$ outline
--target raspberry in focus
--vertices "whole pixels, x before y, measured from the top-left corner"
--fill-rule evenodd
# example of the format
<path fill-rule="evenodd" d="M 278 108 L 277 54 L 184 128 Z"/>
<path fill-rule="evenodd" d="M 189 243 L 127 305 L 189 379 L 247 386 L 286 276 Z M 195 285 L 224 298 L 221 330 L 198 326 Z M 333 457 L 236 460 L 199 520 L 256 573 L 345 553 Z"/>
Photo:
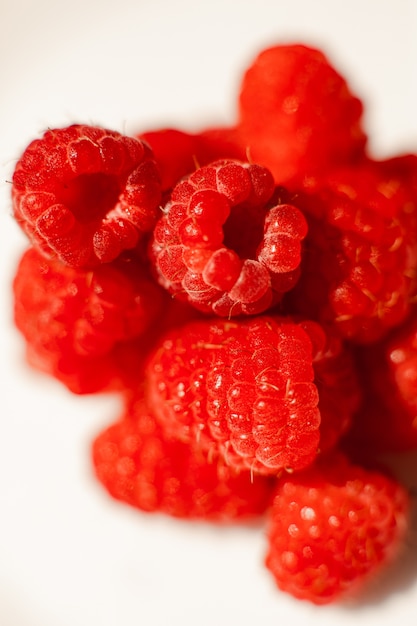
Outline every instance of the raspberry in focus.
<path fill-rule="evenodd" d="M 113 260 L 125 250 L 134 248 L 144 233 L 151 230 L 158 216 L 158 209 L 161 198 L 161 185 L 158 170 L 149 146 L 143 141 L 122 135 L 118 132 L 85 125 L 73 125 L 66 128 L 48 130 L 42 137 L 30 142 L 17 164 L 13 175 L 12 190 L 14 216 L 31 241 L 50 257 L 56 257 L 72 267 L 88 267 Z"/>
<path fill-rule="evenodd" d="M 277 474 L 285 469 L 299 470 L 315 461 L 319 445 L 320 413 L 318 407 L 319 398 L 314 379 L 312 338 L 302 326 L 285 319 L 266 317 L 257 317 L 242 321 L 214 319 L 192 322 L 167 334 L 151 355 L 145 374 L 148 401 L 165 432 L 170 436 L 208 450 L 218 451 L 229 465 L 263 474 Z"/>
<path fill-rule="evenodd" d="M 267 310 L 282 298 L 283 293 L 293 288 L 298 278 L 302 252 L 302 242 L 307 232 L 307 225 L 301 210 L 282 201 L 276 196 L 272 176 L 268 170 L 255 164 L 242 163 L 234 160 L 222 160 L 201 168 L 179 183 L 172 191 L 171 198 L 154 230 L 151 254 L 160 284 L 178 297 L 185 299 L 201 311 L 227 317 L 243 314 L 255 314 Z"/>

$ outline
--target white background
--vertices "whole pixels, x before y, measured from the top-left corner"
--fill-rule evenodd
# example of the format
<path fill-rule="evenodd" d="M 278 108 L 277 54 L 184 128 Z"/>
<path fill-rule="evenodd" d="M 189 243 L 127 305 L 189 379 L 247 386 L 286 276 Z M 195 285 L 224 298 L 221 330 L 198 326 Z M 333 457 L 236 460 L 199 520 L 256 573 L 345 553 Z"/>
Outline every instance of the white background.
<path fill-rule="evenodd" d="M 25 146 L 47 128 L 78 122 L 97 124 L 127 133 L 168 125 L 193 130 L 207 125 L 233 123 L 241 72 L 264 46 L 281 42 L 302 42 L 322 48 L 366 105 L 365 121 L 374 153 L 383 156 L 417 148 L 417 2 L 404 0 L 212 0 L 205 2 L 186 0 L 72 0 L 68 4 L 53 0 L 2 0 L 0 20 L 0 456 L 0 625 L 5 626 L 135 626 L 238 624 L 333 626 L 413 625 L 417 609 L 417 546 L 412 539 L 403 558 L 356 604 L 318 608 L 292 599 L 276 590 L 262 564 L 265 548 L 263 527 L 225 530 L 143 515 L 112 502 L 92 478 L 88 447 L 93 436 L 119 414 L 117 397 L 73 397 L 57 383 L 27 369 L 23 362 L 23 346 L 11 322 L 11 279 L 26 241 L 11 218 L 9 192 L 14 164 Z M 405 468 L 408 484 L 415 484 L 415 463 Z"/>

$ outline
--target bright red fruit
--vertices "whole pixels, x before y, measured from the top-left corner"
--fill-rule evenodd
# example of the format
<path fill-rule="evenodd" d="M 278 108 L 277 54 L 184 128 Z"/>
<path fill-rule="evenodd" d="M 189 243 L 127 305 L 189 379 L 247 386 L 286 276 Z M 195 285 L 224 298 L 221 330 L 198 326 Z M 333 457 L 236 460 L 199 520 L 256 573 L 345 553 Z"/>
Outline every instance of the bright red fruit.
<path fill-rule="evenodd" d="M 251 477 L 250 472 L 236 472 L 215 455 L 209 456 L 187 444 L 169 439 L 160 427 L 142 398 L 138 397 L 129 402 L 121 419 L 106 429 L 95 438 L 92 449 L 93 461 L 97 478 L 114 498 L 146 512 L 158 512 L 181 518 L 196 519 L 213 522 L 235 522 L 264 514 L 271 501 L 275 481 L 269 477 Z"/>
<path fill-rule="evenodd" d="M 362 458 L 368 457 L 370 449 L 374 453 L 396 452 L 417 449 L 417 319 L 415 309 L 410 319 L 392 332 L 385 340 L 357 350 L 357 370 L 362 384 L 364 398 L 347 438 L 348 449 Z"/>
<path fill-rule="evenodd" d="M 195 138 L 193 134 L 174 128 L 160 128 L 146 131 L 138 134 L 137 138 L 146 142 L 152 150 L 160 173 L 163 192 L 170 192 L 180 179 L 189 174 L 196 169 L 197 165 Z"/>
<path fill-rule="evenodd" d="M 230 466 L 250 468 L 255 473 L 276 474 L 285 469 L 298 471 L 315 461 L 320 444 L 321 419 L 318 388 L 314 381 L 316 366 L 321 389 L 327 383 L 323 398 L 323 446 L 328 449 L 335 443 L 348 426 L 352 412 L 358 404 L 358 383 L 350 370 L 345 380 L 338 379 L 338 369 L 346 376 L 346 365 L 340 369 L 345 360 L 340 347 L 326 345 L 326 338 L 320 327 L 313 322 L 295 323 L 288 319 L 264 316 L 242 321 L 203 320 L 190 323 L 167 334 L 154 351 L 148 363 L 145 375 L 148 400 L 165 432 L 170 436 L 205 449 L 218 451 Z M 330 398 L 331 393 L 338 397 L 333 402 Z"/>
<path fill-rule="evenodd" d="M 269 543 L 266 562 L 279 588 L 299 598 L 317 604 L 326 604 L 359 590 L 369 577 L 396 558 L 409 523 L 409 498 L 404 488 L 394 480 L 379 472 L 366 470 L 351 464 L 341 455 L 332 455 L 313 468 L 294 476 L 284 478 L 279 482 L 272 509 L 268 532 Z"/>
<path fill-rule="evenodd" d="M 165 300 L 164 293 L 150 278 L 140 263 L 132 258 L 121 258 L 110 264 L 104 264 L 92 270 L 75 269 L 65 265 L 59 261 L 46 258 L 34 248 L 30 248 L 22 255 L 13 283 L 15 324 L 25 338 L 28 360 L 33 366 L 54 376 L 75 393 L 90 393 L 120 386 L 124 365 L 128 368 L 139 368 L 149 343 L 149 331 L 153 325 L 160 321 Z M 126 372 L 129 377 L 135 373 Z"/>
<path fill-rule="evenodd" d="M 66 128 L 48 130 L 42 137 L 31 142 L 17 163 L 13 176 L 12 187 L 14 216 L 33 243 L 49 256 L 57 256 L 68 265 L 76 267 L 86 267 L 113 260 L 124 250 L 134 248 L 143 233 L 151 230 L 158 216 L 158 208 L 161 198 L 161 185 L 157 168 L 151 150 L 143 141 L 122 135 L 117 132 L 85 125 L 73 125 Z"/>
<path fill-rule="evenodd" d="M 308 193 L 298 192 L 293 195 L 308 221 L 308 233 L 305 243 L 300 279 L 286 301 L 289 310 L 317 320 L 326 325 L 334 326 L 345 337 L 359 343 L 371 343 L 386 335 L 388 331 L 403 322 L 410 311 L 410 306 L 416 292 L 417 240 L 417 161 L 399 158 L 385 161 L 365 160 L 355 166 L 331 171 L 323 178 L 311 179 L 307 187 Z M 290 193 L 287 202 L 294 201 Z"/>
<path fill-rule="evenodd" d="M 238 131 L 233 127 L 216 127 L 205 129 L 198 133 L 192 133 L 170 127 L 145 131 L 136 136 L 146 142 L 151 148 L 161 175 L 163 192 L 170 192 L 175 185 L 184 177 L 190 174 L 200 167 L 222 158 L 231 158 L 245 161 L 247 154 L 241 143 Z"/>
<path fill-rule="evenodd" d="M 240 94 L 238 128 L 251 159 L 269 168 L 273 174 L 277 184 L 287 185 L 302 180 L 306 175 L 333 167 L 338 163 L 350 162 L 363 154 L 366 138 L 361 122 L 363 107 L 361 101 L 351 92 L 345 79 L 335 70 L 321 51 L 302 45 L 278 45 L 264 50 L 256 57 L 243 76 Z"/>
<path fill-rule="evenodd" d="M 321 454 L 327 452 L 338 444 L 341 439 L 349 431 L 356 412 L 362 401 L 362 390 L 355 362 L 353 351 L 338 338 L 329 334 L 327 336 L 319 325 L 311 322 L 303 322 L 302 326 L 306 329 L 313 343 L 313 357 L 314 382 L 318 390 L 319 400 L 318 407 L 321 415 L 319 449 Z"/>
<path fill-rule="evenodd" d="M 257 165 L 230 160 L 223 160 L 198 169 L 174 188 L 171 198 L 154 230 L 151 255 L 161 284 L 171 292 L 191 303 L 200 310 L 223 316 L 259 313 L 271 307 L 285 292 L 293 287 L 298 277 L 301 258 L 301 243 L 307 232 L 306 220 L 300 210 L 290 204 L 284 203 L 274 193 L 274 185 L 270 171 Z"/>

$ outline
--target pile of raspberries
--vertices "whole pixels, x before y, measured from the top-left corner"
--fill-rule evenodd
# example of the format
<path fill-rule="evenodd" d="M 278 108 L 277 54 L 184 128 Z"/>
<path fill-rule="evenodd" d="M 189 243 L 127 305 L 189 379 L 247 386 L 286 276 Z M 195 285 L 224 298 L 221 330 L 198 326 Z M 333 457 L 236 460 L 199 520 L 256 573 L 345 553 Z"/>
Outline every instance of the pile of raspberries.
<path fill-rule="evenodd" d="M 400 553 L 410 525 L 410 494 L 397 478 L 379 467 L 380 454 L 417 449 L 417 154 L 404 154 L 380 161 L 370 156 L 362 121 L 363 105 L 321 51 L 302 45 L 277 45 L 262 51 L 242 75 L 235 125 L 190 132 L 174 128 L 152 129 L 134 136 L 82 124 L 49 130 L 29 144 L 16 165 L 12 181 L 13 214 L 31 243 L 18 264 L 13 283 L 15 324 L 24 338 L 28 363 L 57 379 L 75 394 L 120 393 L 124 412 L 92 442 L 92 463 L 98 480 L 113 498 L 145 512 L 216 523 L 241 523 L 254 518 L 265 519 L 265 563 L 279 589 L 319 605 L 350 596 Z"/>

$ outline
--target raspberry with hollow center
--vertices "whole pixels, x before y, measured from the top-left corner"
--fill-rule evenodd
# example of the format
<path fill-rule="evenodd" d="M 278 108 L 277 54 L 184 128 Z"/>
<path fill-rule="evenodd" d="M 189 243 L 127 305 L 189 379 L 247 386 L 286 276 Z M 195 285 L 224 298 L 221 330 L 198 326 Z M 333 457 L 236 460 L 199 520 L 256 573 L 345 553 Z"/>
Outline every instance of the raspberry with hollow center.
<path fill-rule="evenodd" d="M 276 303 L 297 281 L 301 256 L 301 243 L 307 232 L 306 222 L 300 209 L 283 202 L 274 194 L 274 184 L 269 170 L 254 164 L 243 163 L 233 160 L 222 160 L 198 169 L 174 188 L 164 214 L 154 229 L 151 255 L 161 284 L 171 292 L 186 300 L 204 312 L 212 312 L 220 316 L 260 313 Z"/>
<path fill-rule="evenodd" d="M 371 576 L 389 563 L 397 556 L 409 524 L 409 498 L 405 489 L 394 480 L 379 472 L 367 470 L 352 464 L 341 454 L 325 458 L 313 468 L 292 477 L 287 477 L 279 482 L 272 507 L 268 531 L 268 547 L 266 563 L 280 589 L 298 598 L 317 604 L 330 603 L 345 595 L 358 591 Z"/>
<path fill-rule="evenodd" d="M 134 248 L 142 234 L 151 230 L 158 216 L 158 208 L 161 197 L 161 187 L 158 170 L 151 150 L 147 144 L 140 140 L 124 136 L 117 132 L 85 125 L 73 125 L 66 128 L 48 130 L 42 137 L 30 142 L 17 164 L 12 179 L 12 193 L 14 216 L 33 243 L 49 256 L 57 256 L 68 265 L 75 267 L 86 267 L 113 260 L 124 250 Z"/>
<path fill-rule="evenodd" d="M 236 472 L 216 457 L 208 459 L 206 454 L 184 443 L 167 438 L 141 396 L 137 396 L 128 401 L 122 418 L 99 434 L 93 442 L 92 455 L 96 476 L 113 498 L 146 512 L 158 512 L 180 518 L 195 519 L 218 523 L 235 522 L 262 515 L 270 504 L 275 483 L 271 477 L 251 477 L 250 472 Z"/>
<path fill-rule="evenodd" d="M 254 472 L 265 474 L 276 474 L 285 469 L 298 470 L 307 466 L 315 460 L 319 448 L 321 420 L 313 359 L 325 364 L 326 358 L 330 369 L 338 362 L 337 352 L 325 348 L 326 339 L 320 327 L 313 322 L 297 324 L 287 318 L 259 317 L 251 319 L 227 321 L 222 319 L 202 320 L 192 322 L 167 334 L 151 355 L 145 371 L 145 382 L 149 404 L 168 435 L 220 453 L 231 466 L 249 468 Z M 327 441 L 331 444 L 342 432 L 347 408 L 331 416 L 329 406 L 325 401 Z M 337 400 L 343 404 L 347 398 L 340 393 Z M 333 392 L 340 391 L 333 380 Z M 321 375 L 327 369 L 323 364 Z M 352 390 L 348 385 L 346 393 Z"/>

